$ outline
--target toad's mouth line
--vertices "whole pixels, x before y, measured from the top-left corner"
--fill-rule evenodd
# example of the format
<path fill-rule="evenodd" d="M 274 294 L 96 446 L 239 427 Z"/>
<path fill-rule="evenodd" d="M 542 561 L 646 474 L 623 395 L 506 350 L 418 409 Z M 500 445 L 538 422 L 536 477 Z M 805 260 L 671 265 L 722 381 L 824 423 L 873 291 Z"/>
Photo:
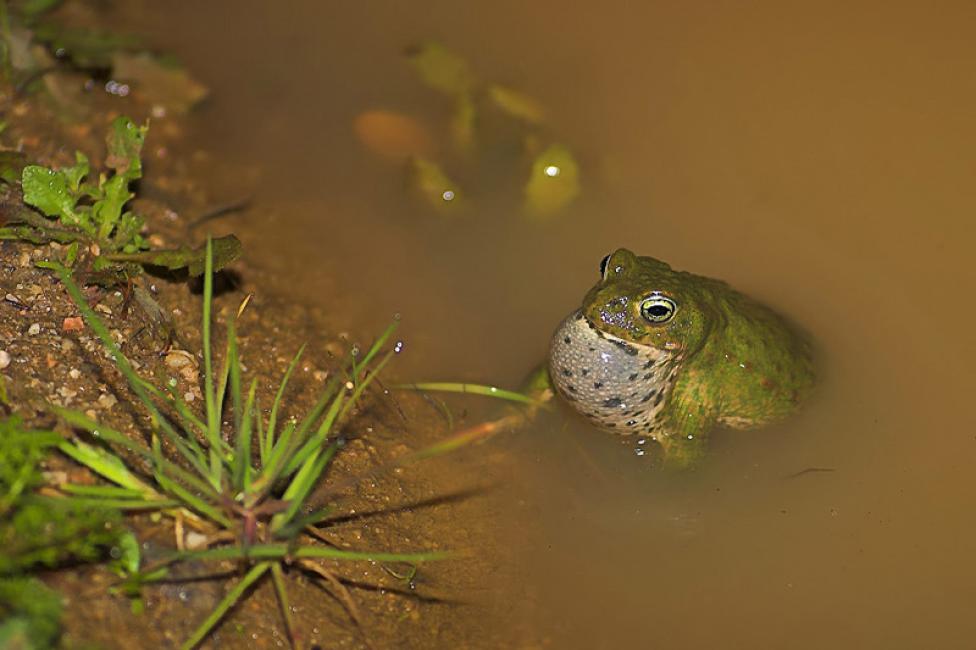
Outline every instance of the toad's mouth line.
<path fill-rule="evenodd" d="M 662 350 L 653 346 L 634 342 L 607 332 L 599 327 L 592 319 L 583 314 L 582 310 L 577 310 L 578 318 L 584 321 L 590 330 L 596 337 L 607 341 L 619 347 L 628 353 L 636 355 L 640 351 L 644 351 L 656 354 L 663 352 L 671 352 L 668 350 Z"/>

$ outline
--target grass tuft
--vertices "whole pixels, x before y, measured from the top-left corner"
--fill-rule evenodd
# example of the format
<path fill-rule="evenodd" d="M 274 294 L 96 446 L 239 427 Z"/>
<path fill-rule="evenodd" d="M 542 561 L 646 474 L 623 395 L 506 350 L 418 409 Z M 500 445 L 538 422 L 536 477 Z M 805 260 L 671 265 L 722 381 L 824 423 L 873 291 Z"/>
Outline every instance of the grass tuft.
<path fill-rule="evenodd" d="M 94 442 L 68 438 L 57 443 L 62 452 L 111 483 L 99 487 L 64 486 L 64 491 L 94 507 L 160 511 L 206 534 L 208 542 L 204 549 L 178 551 L 130 579 L 139 584 L 169 577 L 169 567 L 185 561 L 234 561 L 241 564 L 243 575 L 182 646 L 191 649 L 206 639 L 225 615 L 257 583 L 271 575 L 289 639 L 298 639 L 291 616 L 283 568 L 291 566 L 337 590 L 345 589 L 319 561 L 336 560 L 416 563 L 445 557 L 443 553 L 394 553 L 338 550 L 315 542 L 312 525 L 327 516 L 327 510 L 308 511 L 309 497 L 343 444 L 337 429 L 394 352 L 384 349 L 397 324 L 391 325 L 360 359 L 354 356 L 346 370 L 347 380 L 332 379 L 322 392 L 312 410 L 302 418 L 280 422 L 284 392 L 303 351 L 298 351 L 282 378 L 267 419 L 263 417 L 256 396 L 256 382 L 244 383 L 238 352 L 235 322 L 228 323 L 223 367 L 215 368 L 211 339 L 213 296 L 213 250 L 208 240 L 203 295 L 204 418 L 196 416 L 171 385 L 162 391 L 139 377 L 64 266 L 52 266 L 93 332 L 97 335 L 140 402 L 150 414 L 152 425 L 148 444 L 142 437 L 127 436 L 76 411 L 56 409 L 70 425 L 90 433 Z M 348 593 L 337 593 L 338 599 L 349 603 Z"/>

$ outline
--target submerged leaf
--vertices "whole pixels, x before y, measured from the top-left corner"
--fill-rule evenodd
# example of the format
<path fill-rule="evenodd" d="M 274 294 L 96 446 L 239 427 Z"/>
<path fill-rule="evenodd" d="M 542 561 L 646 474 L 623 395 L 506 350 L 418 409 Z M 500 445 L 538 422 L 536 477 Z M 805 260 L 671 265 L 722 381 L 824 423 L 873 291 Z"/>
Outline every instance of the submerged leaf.
<path fill-rule="evenodd" d="M 580 191 L 578 164 L 567 147 L 555 143 L 543 151 L 534 159 L 529 179 L 525 186 L 525 208 L 528 213 L 538 216 L 547 216 L 565 207 L 577 197 Z"/>
<path fill-rule="evenodd" d="M 412 189 L 418 193 L 431 205 L 440 210 L 452 208 L 457 204 L 459 197 L 459 186 L 451 180 L 438 164 L 428 159 L 413 155 L 409 160 L 408 167 L 409 182 Z"/>
<path fill-rule="evenodd" d="M 434 89 L 450 95 L 459 95 L 470 92 L 475 84 L 475 78 L 467 61 L 448 49 L 440 43 L 435 41 L 427 41 L 407 50 L 406 56 L 419 75 L 422 82 Z"/>
<path fill-rule="evenodd" d="M 384 109 L 374 109 L 361 112 L 353 121 L 353 130 L 360 142 L 374 154 L 396 161 L 401 161 L 412 155 L 427 155 L 433 150 L 432 139 L 427 129 L 417 120 L 401 113 Z"/>
<path fill-rule="evenodd" d="M 203 274 L 205 269 L 207 245 L 202 245 L 197 248 L 181 247 L 177 249 L 148 251 L 144 252 L 109 254 L 101 256 L 112 261 L 119 262 L 131 262 L 144 265 L 157 266 L 173 270 L 186 268 L 189 275 L 195 277 Z M 213 267 L 215 271 L 223 268 L 240 257 L 242 247 L 238 238 L 232 234 L 212 240 L 213 250 Z"/>
<path fill-rule="evenodd" d="M 113 54 L 112 59 L 114 78 L 135 84 L 137 90 L 148 102 L 161 105 L 181 113 L 187 112 L 208 96 L 208 88 L 195 80 L 181 66 L 162 61 L 151 53 L 145 52 L 137 54 L 121 51 Z"/>
<path fill-rule="evenodd" d="M 508 87 L 493 83 L 488 89 L 488 96 L 496 107 L 510 116 L 533 125 L 540 125 L 546 120 L 546 110 L 536 99 L 521 92 Z"/>
<path fill-rule="evenodd" d="M 471 93 L 464 92 L 458 96 L 455 103 L 455 107 L 450 126 L 452 139 L 456 147 L 463 152 L 469 152 L 474 149 L 475 144 L 476 108 Z"/>
<path fill-rule="evenodd" d="M 134 180 L 140 178 L 142 174 L 142 168 L 140 156 L 149 125 L 137 126 L 128 117 L 120 116 L 113 121 L 106 139 L 108 155 L 106 161 L 106 165 L 128 180 Z"/>

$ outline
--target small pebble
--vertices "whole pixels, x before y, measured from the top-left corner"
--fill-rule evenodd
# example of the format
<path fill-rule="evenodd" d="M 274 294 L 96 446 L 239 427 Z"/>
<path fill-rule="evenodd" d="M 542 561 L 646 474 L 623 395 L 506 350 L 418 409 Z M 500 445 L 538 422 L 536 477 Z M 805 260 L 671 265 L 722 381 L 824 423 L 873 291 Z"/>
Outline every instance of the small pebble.
<path fill-rule="evenodd" d="M 177 349 L 173 349 L 167 355 L 165 361 L 166 365 L 171 368 L 176 369 L 192 364 L 193 362 L 192 356 L 186 351 Z"/>
<path fill-rule="evenodd" d="M 28 335 L 33 336 L 39 334 L 41 329 L 40 325 L 38 323 L 34 323 L 29 326 L 27 333 Z"/>
<path fill-rule="evenodd" d="M 63 321 L 62 328 L 64 332 L 76 331 L 84 330 L 84 320 L 80 317 L 66 317 Z M 63 349 L 69 349 L 63 346 Z M 65 341 L 66 344 L 71 342 Z"/>
<path fill-rule="evenodd" d="M 204 548 L 208 539 L 206 535 L 191 530 L 186 533 L 185 538 L 185 544 L 187 549 L 192 550 L 196 550 Z"/>
<path fill-rule="evenodd" d="M 81 375 L 80 371 L 77 369 L 72 369 L 68 373 L 70 378 L 75 379 L 79 379 Z"/>
<path fill-rule="evenodd" d="M 109 409 L 114 406 L 117 402 L 117 398 L 113 395 L 108 393 L 103 393 L 98 397 L 97 402 L 101 408 L 105 409 Z"/>
<path fill-rule="evenodd" d="M 5 350 L 0 350 L 0 369 L 3 369 L 9 366 L 11 362 L 11 357 L 9 353 Z"/>
<path fill-rule="evenodd" d="M 194 393 L 191 391 L 189 391 L 184 394 L 183 398 L 185 402 L 189 403 L 194 401 L 195 397 Z"/>

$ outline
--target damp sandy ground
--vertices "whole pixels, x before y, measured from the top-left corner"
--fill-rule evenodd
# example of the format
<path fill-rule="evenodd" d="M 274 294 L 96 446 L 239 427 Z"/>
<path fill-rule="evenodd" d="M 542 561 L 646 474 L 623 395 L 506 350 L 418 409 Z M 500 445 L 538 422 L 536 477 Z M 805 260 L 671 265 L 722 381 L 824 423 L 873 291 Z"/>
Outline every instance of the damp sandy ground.
<path fill-rule="evenodd" d="M 708 464 L 689 476 L 663 476 L 631 448 L 561 413 L 531 430 L 486 444 L 485 455 L 504 453 L 509 462 L 489 471 L 476 454 L 465 458 L 470 473 L 497 471 L 505 508 L 490 513 L 498 543 L 510 549 L 506 570 L 484 597 L 501 609 L 511 644 L 565 648 L 632 647 L 972 647 L 976 527 L 972 512 L 976 435 L 972 413 L 974 212 L 976 49 L 970 36 L 976 9 L 971 3 L 755 3 L 604 3 L 599 7 L 553 2 L 293 3 L 287 12 L 267 3 L 132 4 L 117 19 L 180 56 L 214 91 L 210 103 L 190 120 L 200 148 L 212 151 L 226 197 L 251 196 L 255 207 L 234 224 L 284 296 L 331 310 L 364 331 L 377 331 L 393 312 L 404 317 L 403 378 L 468 379 L 514 386 L 544 355 L 550 332 L 596 279 L 600 257 L 619 245 L 701 274 L 719 277 L 787 314 L 815 335 L 821 352 L 821 385 L 804 412 L 783 424 L 751 434 L 718 432 Z M 469 214 L 449 221 L 409 205 L 398 170 L 361 149 L 349 126 L 359 111 L 388 106 L 434 122 L 447 118 L 439 98 L 417 84 L 399 56 L 402 47 L 425 37 L 438 37 L 469 57 L 478 70 L 532 92 L 552 110 L 554 132 L 577 152 L 584 170 L 584 195 L 569 212 L 542 224 L 520 219 L 511 187 L 486 179 Z M 455 624 L 490 645 L 476 616 L 465 613 Z M 235 180 L 227 165 L 256 170 L 259 181 Z"/>

